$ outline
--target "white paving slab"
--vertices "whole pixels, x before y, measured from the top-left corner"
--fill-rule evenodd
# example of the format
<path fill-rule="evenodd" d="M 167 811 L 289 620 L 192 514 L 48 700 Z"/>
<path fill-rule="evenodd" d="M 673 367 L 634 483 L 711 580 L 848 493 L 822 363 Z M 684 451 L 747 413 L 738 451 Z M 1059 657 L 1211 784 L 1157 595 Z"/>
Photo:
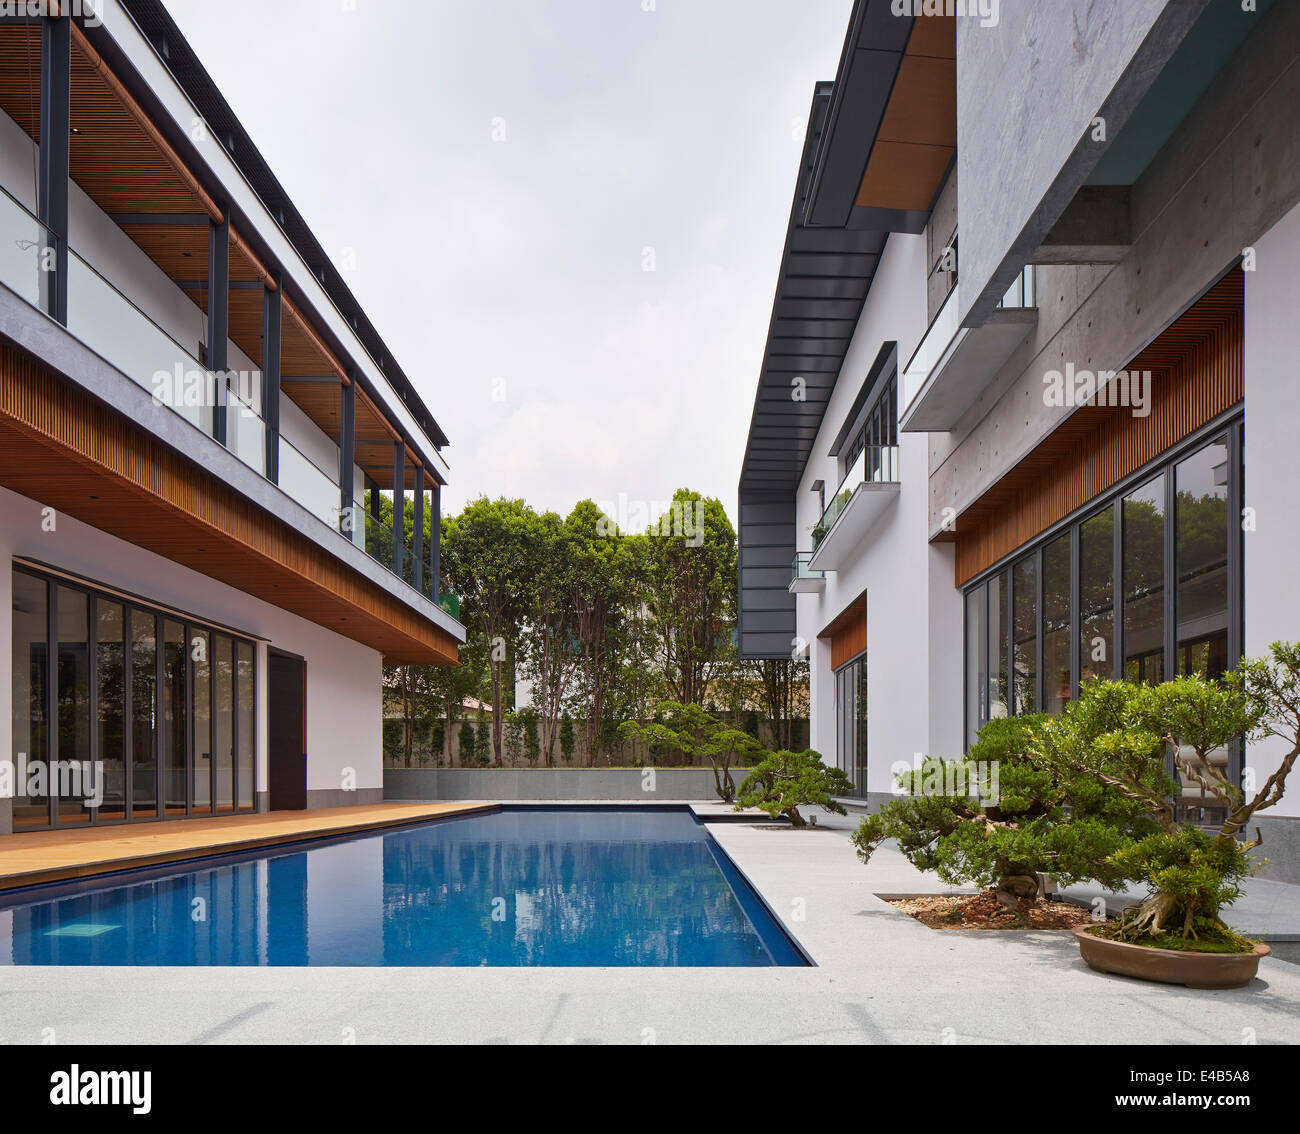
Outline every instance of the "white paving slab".
<path fill-rule="evenodd" d="M 808 832 L 761 830 L 744 821 L 710 825 L 715 837 L 816 961 L 815 967 L 774 969 L 414 969 L 0 968 L 0 1039 L 9 1042 L 176 1043 L 296 1042 L 301 1043 L 649 1043 L 1171 1043 L 1293 1043 L 1300 1039 L 1300 967 L 1270 958 L 1261 963 L 1259 980 L 1245 990 L 1201 992 L 1095 974 L 1083 965 L 1067 932 L 932 931 L 875 897 L 876 893 L 945 890 L 887 846 L 864 868 L 846 838 L 855 820 L 821 817 L 830 829 Z"/>

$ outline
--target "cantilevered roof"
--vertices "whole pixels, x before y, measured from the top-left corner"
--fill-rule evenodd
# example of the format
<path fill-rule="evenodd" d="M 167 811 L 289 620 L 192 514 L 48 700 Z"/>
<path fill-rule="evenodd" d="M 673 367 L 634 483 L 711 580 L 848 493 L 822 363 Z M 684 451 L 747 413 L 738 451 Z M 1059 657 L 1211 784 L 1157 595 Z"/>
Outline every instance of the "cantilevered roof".
<path fill-rule="evenodd" d="M 874 275 L 886 234 L 882 232 L 818 228 L 804 224 L 811 174 L 831 102 L 832 83 L 819 83 L 815 91 L 780 269 L 741 478 L 742 489 L 795 485 L 801 475 Z"/>
<path fill-rule="evenodd" d="M 816 86 L 778 278 L 774 304 L 741 476 L 741 493 L 794 487 L 801 477 L 889 232 L 921 233 L 954 157 L 956 144 L 955 25 L 954 17 L 897 15 L 890 0 L 856 0 L 835 79 Z"/>
<path fill-rule="evenodd" d="M 827 134 L 815 157 L 806 222 L 817 226 L 919 233 L 928 221 L 930 208 L 956 153 L 956 20 L 948 15 L 895 15 L 893 0 L 856 0 L 832 92 Z"/>

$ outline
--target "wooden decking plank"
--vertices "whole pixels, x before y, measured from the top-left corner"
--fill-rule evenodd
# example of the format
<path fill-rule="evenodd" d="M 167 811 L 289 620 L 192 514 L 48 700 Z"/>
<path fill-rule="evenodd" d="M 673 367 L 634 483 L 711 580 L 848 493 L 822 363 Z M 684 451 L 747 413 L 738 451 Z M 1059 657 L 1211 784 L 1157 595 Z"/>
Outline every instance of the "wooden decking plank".
<path fill-rule="evenodd" d="M 267 813 L 19 833 L 0 836 L 0 891 L 26 886 L 83 878 L 120 870 L 164 864 L 351 833 L 375 831 L 441 817 L 494 810 L 500 804 L 464 803 L 399 804 L 393 803 Z"/>

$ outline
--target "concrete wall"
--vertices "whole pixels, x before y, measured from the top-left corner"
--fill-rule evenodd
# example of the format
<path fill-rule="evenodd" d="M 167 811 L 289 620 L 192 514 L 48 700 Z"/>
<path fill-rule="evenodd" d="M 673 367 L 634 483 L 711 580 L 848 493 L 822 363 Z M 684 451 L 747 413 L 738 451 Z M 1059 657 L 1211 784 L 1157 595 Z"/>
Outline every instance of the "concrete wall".
<path fill-rule="evenodd" d="M 1103 114 L 1113 139 L 1205 0 L 1001 0 L 998 23 L 986 28 L 978 18 L 957 19 L 958 196 L 962 321 L 983 301 L 989 309 L 1012 282 L 1018 265 L 1005 263 L 1009 252 L 1021 245 L 1028 252 L 1037 246 L 1100 156 L 1101 148 L 1087 137 L 1093 118 Z"/>
<path fill-rule="evenodd" d="M 604 769 L 517 769 L 487 768 L 391 769 L 384 770 L 384 798 L 390 800 L 553 800 L 645 801 L 666 800 L 702 801 L 717 800 L 713 772 L 710 768 Z M 733 768 L 732 778 L 738 787 L 747 771 Z"/>
<path fill-rule="evenodd" d="M 939 531 L 945 506 L 964 510 L 1061 423 L 1071 410 L 1044 404 L 1043 373 L 1069 364 L 1089 370 L 1122 368 L 1300 200 L 1300 133 L 1294 129 L 1295 106 L 1300 105 L 1300 5 L 1276 5 L 1220 74 L 1132 188 L 1132 249 L 1115 267 L 1042 267 L 1039 278 L 1040 325 L 1028 343 L 1015 354 L 952 433 L 932 436 L 930 532 Z M 960 231 L 963 302 L 972 240 L 988 226 L 997 226 L 1000 204 L 973 198 Z M 1012 176 L 1022 162 L 985 150 L 985 160 Z M 970 191 L 972 173 L 959 183 L 959 193 Z M 979 30 L 959 30 L 959 37 L 973 37 Z"/>
<path fill-rule="evenodd" d="M 43 530 L 41 504 L 0 487 L 0 695 L 5 724 L 0 733 L 0 759 L 11 760 L 11 608 L 12 556 L 29 558 L 263 639 L 258 651 L 259 669 L 256 762 L 256 789 L 263 798 L 266 791 L 267 698 L 266 693 L 266 642 L 306 658 L 308 679 L 307 700 L 308 789 L 310 806 L 370 802 L 382 797 L 381 695 L 382 657 L 376 651 L 252 597 L 231 585 L 216 581 L 68 517 L 57 514 L 55 531 Z"/>

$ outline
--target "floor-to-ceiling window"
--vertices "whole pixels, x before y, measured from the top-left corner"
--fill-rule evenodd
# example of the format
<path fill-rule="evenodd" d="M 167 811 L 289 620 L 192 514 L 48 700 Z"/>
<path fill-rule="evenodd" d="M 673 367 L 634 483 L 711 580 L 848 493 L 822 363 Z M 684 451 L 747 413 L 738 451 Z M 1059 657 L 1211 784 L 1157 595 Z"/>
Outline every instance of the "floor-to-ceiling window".
<path fill-rule="evenodd" d="M 1122 498 L 1122 535 L 1124 676 L 1134 682 L 1154 684 L 1164 680 L 1164 645 L 1166 553 L 1166 509 L 1167 475 L 1160 472 Z"/>
<path fill-rule="evenodd" d="M 1236 421 L 1204 432 L 1096 500 L 1085 512 L 1024 549 L 966 589 L 966 711 L 968 744 L 983 724 L 1007 710 L 1008 696 L 1016 714 L 1038 707 L 1055 714 L 1076 695 L 1080 684 L 1097 677 L 1156 683 L 1176 673 L 1202 673 L 1214 678 L 1232 666 L 1241 651 L 1241 528 L 1234 509 L 1241 505 L 1242 424 Z M 1193 783 L 1183 783 L 1179 808 L 1182 819 L 1209 824 L 1221 819 L 1222 811 Z M 1233 778 L 1239 775 L 1240 754 L 1235 748 L 1210 753 L 1210 759 Z"/>
<path fill-rule="evenodd" d="M 1067 531 L 1050 542 L 1041 550 L 1041 572 L 1044 580 L 1041 634 L 1043 646 L 1043 685 L 1040 703 L 1048 713 L 1058 713 L 1073 697 L 1073 682 L 1071 662 L 1072 535 Z"/>
<path fill-rule="evenodd" d="M 255 649 L 251 641 L 191 623 L 183 616 L 67 578 L 51 576 L 27 565 L 14 565 L 12 601 L 12 748 L 15 759 L 13 826 L 18 830 L 249 811 L 254 809 Z"/>
<path fill-rule="evenodd" d="M 17 571 L 13 578 L 12 601 L 12 712 L 11 751 L 15 766 L 12 809 L 14 831 L 48 826 L 51 820 L 49 798 L 44 770 L 48 757 L 49 733 L 49 665 L 48 652 L 49 630 L 48 588 L 45 581 Z"/>
<path fill-rule="evenodd" d="M 836 670 L 837 765 L 846 773 L 854 785 L 854 794 L 864 798 L 867 793 L 867 722 L 868 718 L 866 653 L 862 653 Z"/>
<path fill-rule="evenodd" d="M 95 680 L 96 684 L 95 749 L 102 768 L 103 796 L 98 812 L 99 821 L 121 820 L 126 812 L 125 724 L 125 648 L 123 603 L 98 596 L 95 600 Z"/>
<path fill-rule="evenodd" d="M 56 589 L 57 617 L 57 694 L 59 775 L 51 777 L 51 793 L 57 797 L 58 825 L 65 826 L 88 824 L 97 805 L 98 791 L 91 758 L 89 619 L 90 600 L 83 591 L 59 584 Z"/>
<path fill-rule="evenodd" d="M 1228 446 L 1224 438 L 1198 450 L 1174 466 L 1174 550 L 1176 569 L 1176 665 L 1178 674 L 1199 673 L 1217 677 L 1235 663 L 1230 653 L 1230 618 L 1229 567 L 1231 560 L 1228 520 Z M 1182 780 L 1180 806 L 1187 820 L 1207 824 L 1222 822 L 1226 815 L 1224 806 L 1195 781 Z M 1229 770 L 1233 756 L 1228 748 L 1218 748 L 1206 754 L 1206 760 L 1223 774 Z M 1195 766 L 1197 758 L 1192 751 L 1181 754 Z"/>
<path fill-rule="evenodd" d="M 1028 556 L 1019 561 L 1011 571 L 1012 595 L 1012 691 L 1013 715 L 1036 712 L 1039 702 L 1037 643 L 1039 622 L 1038 565 L 1037 556 Z"/>

